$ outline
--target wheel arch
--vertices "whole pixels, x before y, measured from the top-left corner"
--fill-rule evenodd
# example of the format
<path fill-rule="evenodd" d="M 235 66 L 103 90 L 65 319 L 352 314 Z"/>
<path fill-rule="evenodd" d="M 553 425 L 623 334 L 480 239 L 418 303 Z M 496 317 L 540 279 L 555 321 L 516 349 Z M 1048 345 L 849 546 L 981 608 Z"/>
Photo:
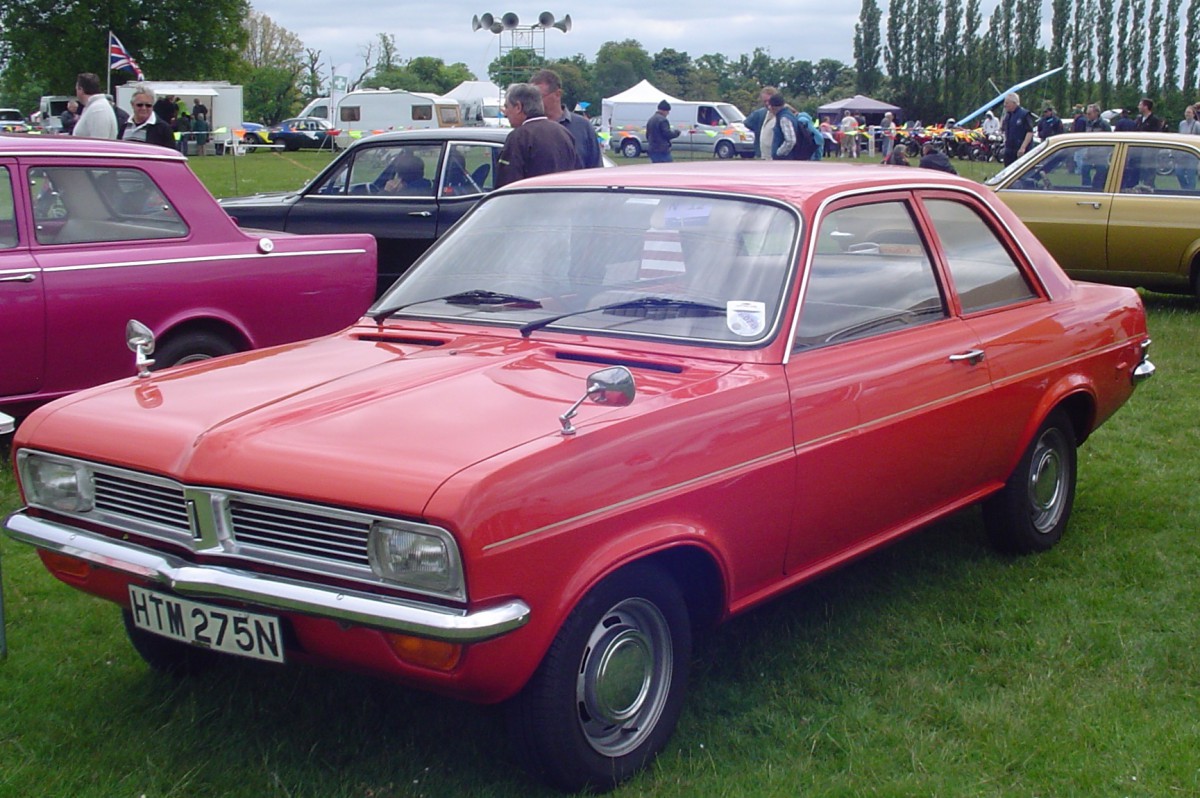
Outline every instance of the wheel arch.
<path fill-rule="evenodd" d="M 161 332 L 156 332 L 156 346 L 160 348 L 168 342 L 194 333 L 208 333 L 219 337 L 231 344 L 239 351 L 243 351 L 254 348 L 254 344 L 244 330 L 233 321 L 211 316 L 204 316 L 175 320 L 164 326 Z"/>

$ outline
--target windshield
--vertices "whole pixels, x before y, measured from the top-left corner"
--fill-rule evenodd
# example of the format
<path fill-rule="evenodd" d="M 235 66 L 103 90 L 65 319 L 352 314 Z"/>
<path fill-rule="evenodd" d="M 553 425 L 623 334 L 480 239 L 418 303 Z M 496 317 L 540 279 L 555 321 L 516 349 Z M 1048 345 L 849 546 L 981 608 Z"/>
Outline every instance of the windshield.
<path fill-rule="evenodd" d="M 726 123 L 731 124 L 744 121 L 746 116 L 737 108 L 730 104 L 717 104 L 716 108 Z"/>
<path fill-rule="evenodd" d="M 508 324 L 534 336 L 559 329 L 637 337 L 662 337 L 729 345 L 756 345 L 775 334 L 799 231 L 799 217 L 790 209 L 766 203 L 699 195 L 572 189 L 496 195 L 484 200 L 477 209 L 378 301 L 369 313 L 382 319 L 391 315 Z"/>
<path fill-rule="evenodd" d="M 1040 158 L 1048 141 L 1043 141 L 1033 147 L 1024 155 L 1002 169 L 999 173 L 992 177 L 985 180 L 985 185 L 994 186 L 1004 181 L 1011 175 L 1017 172 L 1023 171 L 1026 164 L 1031 160 Z"/>

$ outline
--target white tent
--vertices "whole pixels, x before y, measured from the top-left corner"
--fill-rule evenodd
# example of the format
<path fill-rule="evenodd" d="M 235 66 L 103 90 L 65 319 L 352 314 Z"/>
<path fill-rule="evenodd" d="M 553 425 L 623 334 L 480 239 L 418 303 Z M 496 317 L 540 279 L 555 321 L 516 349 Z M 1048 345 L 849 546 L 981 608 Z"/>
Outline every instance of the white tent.
<path fill-rule="evenodd" d="M 601 126 L 601 132 L 608 132 L 611 119 L 613 112 L 614 104 L 625 103 L 656 103 L 664 99 L 673 104 L 686 102 L 684 100 L 668 95 L 655 87 L 647 80 L 643 80 L 624 91 L 610 97 L 602 99 Z"/>
<path fill-rule="evenodd" d="M 502 114 L 502 88 L 490 81 L 463 81 L 443 96 L 458 102 L 462 111 L 462 118 L 466 124 L 482 124 L 488 126 L 509 126 Z"/>

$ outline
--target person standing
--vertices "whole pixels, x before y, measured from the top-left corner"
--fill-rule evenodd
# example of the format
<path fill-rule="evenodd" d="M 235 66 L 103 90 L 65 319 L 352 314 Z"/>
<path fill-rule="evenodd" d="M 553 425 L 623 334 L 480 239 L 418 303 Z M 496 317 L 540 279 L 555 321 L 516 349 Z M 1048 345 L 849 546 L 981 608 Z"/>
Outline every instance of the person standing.
<path fill-rule="evenodd" d="M 1043 141 L 1045 141 L 1053 136 L 1064 132 L 1063 123 L 1052 106 L 1046 106 L 1043 111 L 1042 116 L 1037 125 L 1038 137 Z"/>
<path fill-rule="evenodd" d="M 672 162 L 671 147 L 671 141 L 681 134 L 680 130 L 672 128 L 667 120 L 671 107 L 667 100 L 663 98 L 658 105 L 656 111 L 647 122 L 646 131 L 649 158 L 652 163 L 661 163 Z"/>
<path fill-rule="evenodd" d="M 1200 135 L 1200 120 L 1197 119 L 1195 106 L 1190 105 L 1184 108 L 1184 119 L 1179 123 L 1178 132 L 1182 134 Z"/>
<path fill-rule="evenodd" d="M 62 125 L 61 132 L 68 135 L 72 134 L 79 116 L 80 106 L 77 100 L 70 100 L 64 110 L 60 115 L 60 120 Z"/>
<path fill-rule="evenodd" d="M 1020 99 L 1018 93 L 1011 92 L 1005 96 L 1004 102 L 1005 116 L 1002 123 L 1004 139 L 1003 161 L 1005 165 L 1012 163 L 1027 152 L 1033 139 L 1034 127 L 1032 117 L 1028 110 L 1020 106 Z"/>
<path fill-rule="evenodd" d="M 83 109 L 72 132 L 73 136 L 95 138 L 118 139 L 117 119 L 114 109 L 101 90 L 98 76 L 93 73 L 78 73 L 75 90 L 78 100 Z"/>
<path fill-rule="evenodd" d="M 1138 104 L 1139 117 L 1135 121 L 1134 128 L 1136 131 L 1151 132 L 1164 132 L 1165 128 L 1165 124 L 1163 119 L 1153 114 L 1154 102 L 1151 98 L 1142 98 Z"/>
<path fill-rule="evenodd" d="M 131 100 L 132 116 L 125 125 L 121 138 L 127 141 L 138 141 L 170 148 L 175 148 L 174 132 L 170 125 L 158 119 L 153 110 L 155 99 L 153 91 L 145 86 L 136 86 Z"/>
<path fill-rule="evenodd" d="M 779 91 L 774 87 L 768 86 L 761 89 L 759 94 L 760 106 L 751 112 L 742 123 L 755 134 L 754 159 L 761 159 L 762 155 L 761 142 L 762 144 L 764 122 L 769 115 L 768 104 L 770 97 Z"/>
<path fill-rule="evenodd" d="M 783 96 L 777 93 L 771 96 L 768 102 L 768 110 L 774 121 L 772 137 L 769 148 L 764 153 L 764 158 L 771 160 L 792 160 L 792 151 L 796 145 L 796 119 L 791 110 L 787 108 Z"/>
<path fill-rule="evenodd" d="M 859 151 L 858 133 L 859 123 L 850 110 L 845 110 L 840 125 L 842 136 L 841 148 L 843 157 L 857 158 Z"/>
<path fill-rule="evenodd" d="M 891 153 L 894 145 L 896 134 L 896 127 L 892 112 L 889 111 L 884 114 L 880 128 L 881 142 L 881 150 L 884 161 Z"/>
<path fill-rule="evenodd" d="M 587 118 L 579 114 L 566 110 L 562 104 L 563 91 L 561 81 L 557 73 L 547 68 L 536 73 L 530 81 L 541 93 L 546 118 L 561 124 L 573 137 L 579 161 L 577 168 L 596 168 L 602 166 L 601 153 L 595 129 Z"/>
<path fill-rule="evenodd" d="M 537 87 L 528 83 L 515 83 L 508 90 L 503 111 L 513 129 L 507 138 L 498 156 L 497 165 L 496 186 L 501 187 L 525 178 L 554 172 L 574 170 L 578 159 L 575 140 L 565 127 L 548 119 L 545 114 L 541 93 Z"/>

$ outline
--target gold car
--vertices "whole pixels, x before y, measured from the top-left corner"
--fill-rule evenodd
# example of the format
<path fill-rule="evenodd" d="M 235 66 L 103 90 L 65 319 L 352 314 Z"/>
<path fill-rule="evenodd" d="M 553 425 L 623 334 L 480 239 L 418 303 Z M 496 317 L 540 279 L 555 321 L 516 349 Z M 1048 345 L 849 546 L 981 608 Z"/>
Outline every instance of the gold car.
<path fill-rule="evenodd" d="M 1200 189 L 1197 185 L 1197 172 L 1200 167 L 1200 136 L 1127 132 L 1066 134 L 1050 138 L 987 182 L 1049 249 L 1062 266 L 1075 278 L 1200 296 Z"/>

